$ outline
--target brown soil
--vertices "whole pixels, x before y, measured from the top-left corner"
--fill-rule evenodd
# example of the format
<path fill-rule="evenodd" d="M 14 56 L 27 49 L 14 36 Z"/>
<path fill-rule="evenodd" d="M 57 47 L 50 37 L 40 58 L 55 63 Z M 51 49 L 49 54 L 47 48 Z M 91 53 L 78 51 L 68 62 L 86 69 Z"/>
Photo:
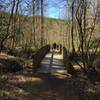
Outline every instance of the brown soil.
<path fill-rule="evenodd" d="M 8 78 L 7 82 L 3 82 L 0 87 L 2 87 L 3 90 L 7 91 L 7 96 L 2 96 L 0 100 L 100 100 L 100 95 L 96 94 L 91 88 L 90 90 L 90 86 L 92 86 L 92 85 L 83 79 L 77 78 L 74 77 L 74 78 L 66 76 L 66 78 L 64 74 L 60 75 L 56 74 L 35 74 L 35 75 L 31 73 L 16 73 L 15 75 L 11 74 L 7 75 L 8 77 Z"/>

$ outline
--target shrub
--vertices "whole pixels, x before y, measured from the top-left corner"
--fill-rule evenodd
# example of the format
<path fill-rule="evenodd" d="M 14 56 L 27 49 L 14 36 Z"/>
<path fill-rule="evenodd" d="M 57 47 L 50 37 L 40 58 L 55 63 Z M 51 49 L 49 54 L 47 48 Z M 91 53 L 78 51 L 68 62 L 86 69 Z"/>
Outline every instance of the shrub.
<path fill-rule="evenodd" d="M 4 73 L 11 72 L 16 72 L 22 70 L 23 68 L 24 61 L 20 59 L 16 58 L 11 58 L 13 59 L 0 59 L 1 65 L 3 66 L 0 66 L 1 68 L 0 67 L 0 72 L 6 72 Z"/>

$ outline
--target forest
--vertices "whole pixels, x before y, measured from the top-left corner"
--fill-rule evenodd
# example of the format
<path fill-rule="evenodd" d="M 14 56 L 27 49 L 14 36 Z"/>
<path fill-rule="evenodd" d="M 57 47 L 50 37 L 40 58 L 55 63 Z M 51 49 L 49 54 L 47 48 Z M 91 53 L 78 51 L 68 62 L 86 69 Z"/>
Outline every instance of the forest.
<path fill-rule="evenodd" d="M 58 100 L 100 100 L 100 0 L 0 0 L 0 100 Z"/>

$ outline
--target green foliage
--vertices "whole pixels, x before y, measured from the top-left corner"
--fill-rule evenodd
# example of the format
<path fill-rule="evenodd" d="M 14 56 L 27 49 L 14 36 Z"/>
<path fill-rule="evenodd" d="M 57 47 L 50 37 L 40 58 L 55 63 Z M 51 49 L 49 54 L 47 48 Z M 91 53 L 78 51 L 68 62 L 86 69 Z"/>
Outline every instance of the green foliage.
<path fill-rule="evenodd" d="M 9 78 L 5 75 L 0 75 L 0 82 L 6 82 L 8 79 Z"/>
<path fill-rule="evenodd" d="M 5 91 L 1 90 L 3 91 L 0 91 L 0 97 L 8 97 L 10 95 L 9 92 Z"/>
<path fill-rule="evenodd" d="M 93 85 L 88 89 L 90 92 L 96 93 L 94 94 L 100 95 L 100 88 Z"/>

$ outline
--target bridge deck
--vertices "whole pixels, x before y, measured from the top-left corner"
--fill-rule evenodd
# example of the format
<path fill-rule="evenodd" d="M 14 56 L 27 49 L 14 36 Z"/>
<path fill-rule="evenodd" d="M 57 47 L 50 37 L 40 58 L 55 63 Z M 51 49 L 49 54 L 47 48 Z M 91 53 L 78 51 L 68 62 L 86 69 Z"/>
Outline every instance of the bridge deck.
<path fill-rule="evenodd" d="M 65 73 L 66 71 L 66 70 L 63 63 L 63 56 L 57 52 L 49 52 L 42 61 L 41 64 L 41 66 L 38 70 L 39 73 L 49 73 L 54 74 L 61 73 Z"/>

